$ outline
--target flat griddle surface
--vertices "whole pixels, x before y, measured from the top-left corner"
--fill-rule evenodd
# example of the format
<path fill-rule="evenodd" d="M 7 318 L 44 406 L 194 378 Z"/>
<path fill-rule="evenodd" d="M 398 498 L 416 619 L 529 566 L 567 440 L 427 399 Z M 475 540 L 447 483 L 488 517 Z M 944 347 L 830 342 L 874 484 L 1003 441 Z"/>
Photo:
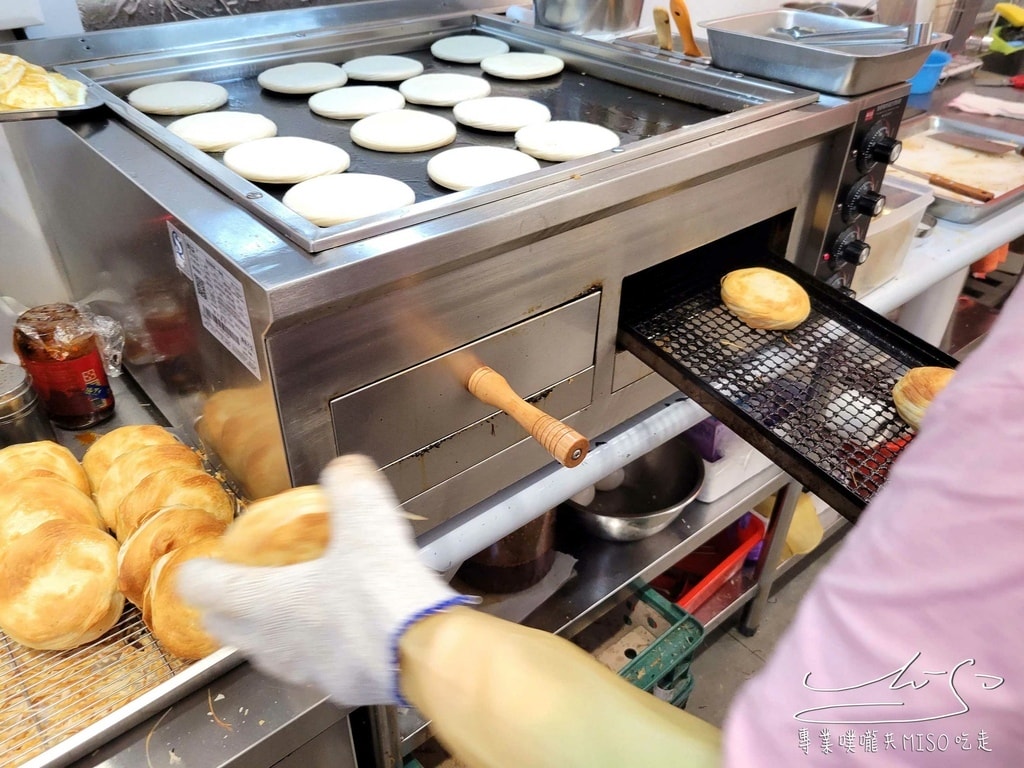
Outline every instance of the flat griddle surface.
<path fill-rule="evenodd" d="M 491 83 L 491 96 L 515 96 L 536 100 L 549 107 L 553 120 L 577 120 L 601 125 L 617 133 L 623 145 L 716 117 L 724 113 L 650 93 L 566 68 L 562 73 L 548 78 L 526 81 L 503 80 L 483 73 L 478 65 L 455 64 L 437 59 L 425 49 L 399 53 L 424 63 L 424 73 L 451 72 L 483 77 Z M 419 201 L 435 198 L 451 192 L 428 179 L 425 166 L 432 156 L 445 149 L 477 145 L 516 148 L 512 134 L 481 131 L 456 123 L 452 109 L 408 104 L 407 108 L 441 115 L 457 125 L 456 142 L 441 148 L 413 153 L 386 153 L 363 148 L 350 141 L 350 129 L 355 121 L 325 118 L 315 114 L 308 107 L 308 96 L 279 94 L 262 89 L 257 82 L 259 72 L 277 64 L 269 63 L 254 69 L 251 76 L 222 78 L 200 74 L 193 78 L 214 81 L 227 89 L 230 98 L 223 110 L 257 112 L 275 121 L 280 136 L 299 136 L 323 141 L 344 148 L 351 156 L 350 172 L 378 174 L 401 180 L 412 187 Z M 290 186 L 260 184 L 261 188 L 279 200 Z M 339 64 L 355 56 L 338 52 L 317 59 Z M 106 87 L 123 100 L 132 88 L 109 82 Z M 351 80 L 347 85 L 378 85 L 397 89 L 400 83 L 367 83 Z M 176 118 L 150 115 L 158 123 L 166 127 Z M 211 157 L 220 160 L 223 153 L 212 153 Z M 555 165 L 542 161 L 542 166 Z"/>
<path fill-rule="evenodd" d="M 619 342 L 850 520 L 855 519 L 885 481 L 892 463 L 916 433 L 897 415 L 890 393 L 894 384 L 908 369 L 918 366 L 956 366 L 956 360 L 777 257 L 737 244 L 706 247 L 651 272 L 630 279 L 625 285 Z M 726 310 L 720 299 L 720 279 L 730 270 L 750 266 L 766 266 L 794 277 L 809 293 L 812 309 L 809 318 L 793 331 L 752 330 Z"/>

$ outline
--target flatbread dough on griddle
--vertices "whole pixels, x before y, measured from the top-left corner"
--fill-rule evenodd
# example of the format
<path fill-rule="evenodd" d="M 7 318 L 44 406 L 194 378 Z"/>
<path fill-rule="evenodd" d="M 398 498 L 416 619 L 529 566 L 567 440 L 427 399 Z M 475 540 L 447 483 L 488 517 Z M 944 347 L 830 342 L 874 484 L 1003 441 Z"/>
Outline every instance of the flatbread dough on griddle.
<path fill-rule="evenodd" d="M 324 227 L 352 221 L 410 205 L 415 202 L 415 194 L 411 187 L 401 181 L 389 177 L 371 174 L 346 173 L 322 176 L 297 184 L 286 192 L 282 200 L 285 205 L 315 224 Z"/>
<path fill-rule="evenodd" d="M 309 100 L 309 107 L 314 113 L 327 118 L 343 120 L 358 119 L 380 112 L 404 108 L 406 99 L 399 91 L 389 87 L 370 85 L 350 85 L 342 88 L 334 88 L 312 95 Z"/>
<path fill-rule="evenodd" d="M 525 80 L 542 78 L 552 76 L 562 71 L 565 63 L 559 58 L 554 55 L 525 52 L 510 52 L 484 58 L 479 64 L 485 73 L 504 79 Z"/>
<path fill-rule="evenodd" d="M 527 125 L 550 121 L 551 113 L 547 106 L 534 100 L 518 97 L 489 96 L 460 102 L 453 107 L 453 115 L 459 123 L 482 130 L 497 132 L 514 132 Z"/>
<path fill-rule="evenodd" d="M 486 97 L 492 88 L 486 79 L 464 74 L 443 72 L 423 74 L 404 81 L 399 87 L 399 91 L 409 103 L 433 106 L 449 107 L 466 100 Z"/>
<path fill-rule="evenodd" d="M 339 147 L 321 141 L 300 137 L 274 137 L 245 142 L 229 149 L 224 153 L 223 160 L 226 166 L 248 180 L 261 183 L 294 184 L 319 176 L 343 172 L 348 168 L 350 161 L 349 154 Z"/>
<path fill-rule="evenodd" d="M 276 136 L 277 127 L 274 122 L 262 115 L 248 112 L 214 111 L 185 116 L 170 123 L 167 127 L 169 131 L 198 149 L 209 152 L 222 152 L 234 146 L 248 141 Z"/>
<path fill-rule="evenodd" d="M 345 72 L 351 79 L 378 82 L 395 82 L 404 80 L 422 74 L 424 67 L 420 62 L 409 57 L 390 55 L 370 55 L 350 60 L 342 65 Z"/>
<path fill-rule="evenodd" d="M 436 183 L 449 189 L 459 191 L 496 182 L 539 169 L 541 165 L 535 158 L 513 149 L 485 146 L 468 146 L 455 148 L 443 151 L 431 158 L 427 166 L 428 177 Z"/>
<path fill-rule="evenodd" d="M 146 85 L 131 91 L 127 97 L 128 103 L 143 112 L 151 114 L 168 115 L 186 115 L 209 111 L 216 109 L 228 101 L 228 91 L 218 84 L 201 81 L 182 80 Z"/>
<path fill-rule="evenodd" d="M 578 121 L 552 121 L 525 126 L 515 132 L 515 142 L 518 149 L 536 158 L 551 161 L 566 161 L 597 153 L 617 147 L 620 142 L 618 135 L 609 129 L 595 124 Z"/>
<path fill-rule="evenodd" d="M 350 130 L 350 137 L 355 144 L 366 148 L 385 152 L 410 153 L 434 149 L 452 143 L 456 136 L 456 125 L 443 117 L 425 112 L 406 109 L 400 109 L 371 115 L 356 122 Z"/>
<path fill-rule="evenodd" d="M 260 73 L 257 79 L 260 86 L 267 90 L 287 94 L 310 94 L 344 85 L 348 78 L 342 67 L 328 62 L 300 62 L 271 68 Z"/>
<path fill-rule="evenodd" d="M 509 51 L 509 46 L 503 41 L 493 38 L 480 35 L 456 35 L 435 41 L 430 48 L 432 55 L 439 59 L 458 63 L 475 64 L 490 56 L 501 54 Z"/>

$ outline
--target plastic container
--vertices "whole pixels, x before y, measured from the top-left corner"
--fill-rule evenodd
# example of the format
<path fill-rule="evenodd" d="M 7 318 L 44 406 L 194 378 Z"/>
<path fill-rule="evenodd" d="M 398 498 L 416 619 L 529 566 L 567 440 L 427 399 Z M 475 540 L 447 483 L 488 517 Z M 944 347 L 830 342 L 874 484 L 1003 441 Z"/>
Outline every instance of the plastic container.
<path fill-rule="evenodd" d="M 928 55 L 920 70 L 910 80 L 910 93 L 914 95 L 927 94 L 934 90 L 941 78 L 944 67 L 952 61 L 952 57 L 949 53 L 939 50 L 933 50 Z"/>
<path fill-rule="evenodd" d="M 882 184 L 881 192 L 886 198 L 885 207 L 881 215 L 871 220 L 865 239 L 871 247 L 869 258 L 856 269 L 850 287 L 861 297 L 886 282 L 898 274 L 913 244 L 916 231 L 927 209 L 935 199 L 931 189 L 927 186 L 891 177 Z"/>
<path fill-rule="evenodd" d="M 694 612 L 710 599 L 718 589 L 739 572 L 752 549 L 764 539 L 765 526 L 760 517 L 749 513 L 740 520 L 714 537 L 653 581 L 652 586 L 673 599 L 676 605 L 688 612 Z"/>
<path fill-rule="evenodd" d="M 741 483 L 770 466 L 772 461 L 716 419 L 710 417 L 684 433 L 700 454 L 704 467 L 704 480 L 696 497 L 699 502 L 711 503 L 734 489 Z"/>

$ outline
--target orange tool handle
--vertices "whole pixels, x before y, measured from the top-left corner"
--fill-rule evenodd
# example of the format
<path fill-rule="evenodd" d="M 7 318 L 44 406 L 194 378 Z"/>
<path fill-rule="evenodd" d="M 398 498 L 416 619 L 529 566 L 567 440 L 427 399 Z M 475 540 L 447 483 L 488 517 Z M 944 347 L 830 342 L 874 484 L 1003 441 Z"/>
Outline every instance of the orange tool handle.
<path fill-rule="evenodd" d="M 944 177 L 937 174 L 925 174 L 929 182 L 936 186 L 965 196 L 981 202 L 989 202 L 996 196 L 992 192 Z"/>
<path fill-rule="evenodd" d="M 575 430 L 523 400 L 511 387 L 505 378 L 489 367 L 481 365 L 470 373 L 466 381 L 466 388 L 478 399 L 507 413 L 563 465 L 570 468 L 579 465 L 589 452 L 589 441 Z"/>
<path fill-rule="evenodd" d="M 696 42 L 693 33 L 689 12 L 684 0 L 670 0 L 670 6 L 672 15 L 674 19 L 681 39 L 683 43 L 683 53 L 688 56 L 701 57 L 703 54 Z"/>

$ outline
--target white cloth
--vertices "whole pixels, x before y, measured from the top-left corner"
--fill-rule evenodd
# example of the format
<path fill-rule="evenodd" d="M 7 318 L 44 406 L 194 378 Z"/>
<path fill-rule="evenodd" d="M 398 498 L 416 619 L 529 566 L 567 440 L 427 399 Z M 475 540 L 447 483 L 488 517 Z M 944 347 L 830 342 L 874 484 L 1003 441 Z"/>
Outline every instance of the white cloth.
<path fill-rule="evenodd" d="M 1015 102 L 1007 100 L 990 97 L 968 92 L 961 94 L 949 102 L 949 105 L 965 112 L 994 116 L 999 116 L 1018 119 L 1024 119 L 1024 103 Z"/>
<path fill-rule="evenodd" d="M 1024 625 L 1024 473 L 1020 470 L 1024 433 L 1024 290 L 1010 296 L 986 341 L 966 359 L 926 413 L 920 431 L 894 465 L 890 477 L 811 588 L 764 670 L 739 692 L 724 727 L 725 766 L 806 766 L 958 768 L 969 765 L 1024 766 L 1024 656 L 1020 648 Z"/>
<path fill-rule="evenodd" d="M 368 457 L 347 456 L 332 460 L 319 479 L 331 502 L 331 539 L 324 555 L 313 561 L 282 567 L 251 567 L 200 559 L 182 565 L 178 585 L 186 600 L 202 610 L 205 628 L 221 641 L 241 650 L 260 670 L 294 683 L 315 685 L 336 702 L 346 705 L 405 703 L 398 686 L 398 642 L 405 630 L 419 619 L 460 604 L 474 602 L 451 589 L 438 574 L 420 563 L 411 531 L 384 476 Z"/>

